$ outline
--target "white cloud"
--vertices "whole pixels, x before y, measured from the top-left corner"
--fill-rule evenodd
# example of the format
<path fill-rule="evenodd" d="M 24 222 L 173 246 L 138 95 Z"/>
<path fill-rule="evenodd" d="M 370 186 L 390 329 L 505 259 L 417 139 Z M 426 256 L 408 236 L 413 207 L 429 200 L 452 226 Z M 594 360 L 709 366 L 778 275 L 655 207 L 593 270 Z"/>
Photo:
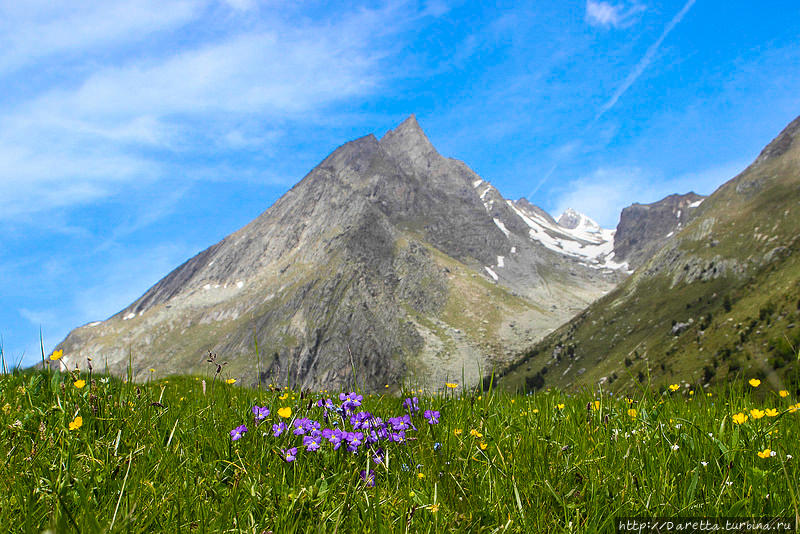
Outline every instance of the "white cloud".
<path fill-rule="evenodd" d="M 619 6 L 613 6 L 606 2 L 599 2 L 588 0 L 586 6 L 586 16 L 588 21 L 592 24 L 607 26 L 616 26 L 620 23 L 621 15 Z"/>
<path fill-rule="evenodd" d="M 0 75 L 33 63 L 42 58 L 59 54 L 71 53 L 95 47 L 134 40 L 142 40 L 154 32 L 177 27 L 195 18 L 203 7 L 204 2 L 194 2 L 187 0 L 168 1 L 152 0 L 123 0 L 104 2 L 58 2 L 27 0 L 23 2 L 4 2 L 0 4 L 0 33 L 3 45 L 0 49 Z"/>
<path fill-rule="evenodd" d="M 352 97 L 371 93 L 383 82 L 379 69 L 387 22 L 397 15 L 391 6 L 382 10 L 359 10 L 325 23 L 305 22 L 299 25 L 269 18 L 267 26 L 245 33 L 234 33 L 160 55 L 134 53 L 110 66 L 88 60 L 86 73 L 79 83 L 58 81 L 13 107 L 0 107 L 0 220 L 98 201 L 124 192 L 125 187 L 143 181 L 156 181 L 170 171 L 168 157 L 152 154 L 152 149 L 180 154 L 207 153 L 210 145 L 217 150 L 264 150 L 280 136 L 276 124 L 286 120 L 297 120 Z M 72 41 L 61 35 L 67 28 L 55 28 L 50 42 L 28 51 L 36 42 L 29 35 L 57 22 L 40 14 L 11 36 L 22 44 L 0 57 L 0 70 L 20 58 L 36 63 L 36 55 L 99 44 L 114 36 L 104 30 Z M 75 8 L 74 18 L 82 14 L 95 23 L 116 13 L 121 18 L 129 17 L 127 24 L 110 24 L 116 32 L 129 35 L 138 31 L 139 25 L 155 27 L 184 22 L 194 14 L 187 4 L 173 3 L 163 8 L 162 20 L 154 21 L 131 3 L 110 3 L 103 9 Z M 236 127 L 243 119 L 258 127 Z"/>
<path fill-rule="evenodd" d="M 645 7 L 637 2 L 635 2 L 628 6 L 622 5 L 615 5 L 605 1 L 587 0 L 585 14 L 587 22 L 592 25 L 596 26 L 620 28 L 626 27 L 634 23 L 638 14 L 645 10 Z"/>
<path fill-rule="evenodd" d="M 143 180 L 154 173 L 153 167 L 144 160 L 118 153 L 106 153 L 89 149 L 82 149 L 72 146 L 60 147 L 52 152 L 38 150 L 33 146 L 0 144 L 0 159 L 3 163 L 3 169 L 0 173 L 0 220 L 17 218 L 22 215 L 90 202 L 113 194 L 121 183 L 136 178 Z"/>
<path fill-rule="evenodd" d="M 90 119 L 115 117 L 128 118 L 146 114 L 161 116 L 184 113 L 247 112 L 270 112 L 280 114 L 305 111 L 332 101 L 372 90 L 377 83 L 377 75 L 372 69 L 377 58 L 369 52 L 366 42 L 350 42 L 333 32 L 310 28 L 303 31 L 285 29 L 257 34 L 242 35 L 222 42 L 183 52 L 157 62 L 143 61 L 125 66 L 105 69 L 92 75 L 75 91 L 55 91 L 37 102 L 37 107 L 54 110 L 66 108 L 79 115 Z"/>
<path fill-rule="evenodd" d="M 571 181 L 564 185 L 556 195 L 551 212 L 557 216 L 569 207 L 590 216 L 605 228 L 616 228 L 622 209 L 634 203 L 652 203 L 674 193 L 682 194 L 693 191 L 699 194 L 709 195 L 725 182 L 734 177 L 748 165 L 748 161 L 741 160 L 730 162 L 695 173 L 689 173 L 673 177 L 663 177 L 660 172 L 636 167 L 601 167 L 587 175 Z"/>

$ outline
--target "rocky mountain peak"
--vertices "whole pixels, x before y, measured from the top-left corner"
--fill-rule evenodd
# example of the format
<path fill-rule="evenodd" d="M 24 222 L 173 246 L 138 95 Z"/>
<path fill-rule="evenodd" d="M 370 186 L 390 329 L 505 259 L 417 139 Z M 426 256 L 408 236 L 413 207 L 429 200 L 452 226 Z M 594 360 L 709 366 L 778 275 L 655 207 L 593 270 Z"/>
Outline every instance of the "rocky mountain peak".
<path fill-rule="evenodd" d="M 777 157 L 783 154 L 789 150 L 795 142 L 798 137 L 798 132 L 800 132 L 800 116 L 798 116 L 771 142 L 764 148 L 754 163 L 756 165 L 769 159 Z"/>
<path fill-rule="evenodd" d="M 557 222 L 559 226 L 572 230 L 578 229 L 580 226 L 582 230 L 592 231 L 599 231 L 600 227 L 597 223 L 585 215 L 571 208 L 568 208 L 562 213 Z"/>
<path fill-rule="evenodd" d="M 340 172 L 348 169 L 355 173 L 359 173 L 365 170 L 374 154 L 379 150 L 380 146 L 378 141 L 374 135 L 370 134 L 343 144 L 322 161 L 318 167 L 323 168 L 328 168 L 336 172 Z"/>
<path fill-rule="evenodd" d="M 626 261 L 634 268 L 640 265 L 693 218 L 696 210 L 706 197 L 690 192 L 685 194 L 674 194 L 649 204 L 635 203 L 622 210 L 619 223 L 616 230 L 614 246 L 615 256 L 618 261 Z"/>
<path fill-rule="evenodd" d="M 439 155 L 413 115 L 380 139 L 370 134 L 341 145 L 255 220 L 176 268 L 132 304 L 108 320 L 74 330 L 63 343 L 65 362 L 83 361 L 83 353 L 106 359 L 111 372 L 123 373 L 131 363 L 136 376 L 144 377 L 151 366 L 167 372 L 197 372 L 209 350 L 229 358 L 228 372 L 249 384 L 275 381 L 319 388 L 345 384 L 358 368 L 368 389 L 418 376 L 437 383 L 462 374 L 475 383 L 478 372 L 549 331 L 613 287 L 622 275 L 606 260 L 612 248 L 611 234 L 590 235 L 582 224 L 574 231 L 560 228 L 548 214 L 527 202 L 512 203 L 462 162 Z M 269 354 L 262 367 L 252 359 L 254 334 Z"/>
<path fill-rule="evenodd" d="M 416 117 L 412 114 L 393 130 L 388 131 L 380 141 L 381 147 L 398 162 L 403 170 L 411 174 L 418 174 L 428 171 L 435 162 L 441 157 L 429 140 L 417 121 Z"/>

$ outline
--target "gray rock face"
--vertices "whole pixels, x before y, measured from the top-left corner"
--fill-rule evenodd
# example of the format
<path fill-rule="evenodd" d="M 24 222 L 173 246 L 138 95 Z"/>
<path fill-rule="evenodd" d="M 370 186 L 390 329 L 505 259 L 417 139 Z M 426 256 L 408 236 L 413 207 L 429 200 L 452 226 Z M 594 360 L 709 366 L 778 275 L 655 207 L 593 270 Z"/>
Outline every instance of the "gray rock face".
<path fill-rule="evenodd" d="M 501 363 L 572 316 L 616 284 L 621 274 L 595 268 L 534 241 L 518 209 L 461 162 L 440 156 L 412 116 L 379 140 L 371 134 L 340 146 L 258 218 L 175 269 L 129 306 L 104 322 L 75 329 L 60 345 L 70 366 L 90 355 L 116 373 L 124 374 L 129 365 L 140 379 L 153 367 L 159 374 L 203 372 L 208 350 L 230 363 L 225 370 L 245 384 L 279 383 L 319 389 L 342 387 L 356 382 L 368 391 L 408 380 L 440 386 L 445 379 L 479 380 L 479 371 Z"/>
<path fill-rule="evenodd" d="M 674 194 L 651 204 L 635 204 L 623 209 L 614 239 L 615 261 L 627 261 L 632 268 L 640 266 L 691 220 L 704 197 L 691 192 L 683 195 Z"/>
<path fill-rule="evenodd" d="M 559 226 L 569 229 L 576 229 L 581 222 L 581 218 L 579 214 L 575 211 L 571 209 L 568 209 L 560 216 L 557 222 Z"/>

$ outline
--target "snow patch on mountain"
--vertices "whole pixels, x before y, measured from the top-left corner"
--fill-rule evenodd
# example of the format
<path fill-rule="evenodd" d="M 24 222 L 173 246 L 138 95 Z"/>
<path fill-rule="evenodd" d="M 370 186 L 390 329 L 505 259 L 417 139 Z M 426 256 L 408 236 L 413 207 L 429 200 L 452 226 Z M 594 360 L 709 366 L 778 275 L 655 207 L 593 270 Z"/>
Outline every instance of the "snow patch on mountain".
<path fill-rule="evenodd" d="M 493 218 L 493 221 L 498 228 L 505 234 L 506 238 L 508 238 L 510 234 L 508 230 L 505 226 L 503 222 L 496 218 Z"/>
<path fill-rule="evenodd" d="M 599 269 L 627 270 L 629 265 L 625 262 L 619 263 L 613 261 L 614 238 L 615 230 L 603 228 L 589 217 L 569 208 L 559 217 L 558 222 L 554 223 L 541 214 L 529 209 L 521 209 L 512 201 L 507 201 L 508 206 L 516 213 L 529 228 L 529 237 L 552 251 L 582 260 L 588 266 Z"/>

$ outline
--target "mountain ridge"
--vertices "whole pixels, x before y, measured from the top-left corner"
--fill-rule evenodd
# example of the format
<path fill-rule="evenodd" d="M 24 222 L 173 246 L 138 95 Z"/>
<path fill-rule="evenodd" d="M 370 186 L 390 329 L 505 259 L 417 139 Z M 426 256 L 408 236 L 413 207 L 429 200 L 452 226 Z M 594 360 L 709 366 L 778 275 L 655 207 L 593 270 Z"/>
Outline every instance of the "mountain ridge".
<path fill-rule="evenodd" d="M 199 371 L 209 350 L 221 355 L 242 383 L 278 382 L 314 388 L 335 387 L 362 376 L 362 386 L 370 390 L 408 380 L 435 383 L 461 376 L 468 384 L 480 380 L 480 370 L 501 364 L 615 286 L 626 274 L 620 266 L 596 259 L 598 249 L 604 259 L 611 249 L 607 238 L 580 237 L 522 202 L 511 202 L 462 162 L 439 155 L 413 115 L 379 139 L 370 133 L 337 147 L 274 204 L 248 224 L 183 263 L 119 313 L 106 320 L 77 328 L 61 344 L 65 361 L 74 366 L 90 355 L 97 361 L 107 361 L 111 372 L 123 373 L 129 364 L 140 380 L 154 367 L 159 374 Z M 254 354 L 255 340 L 263 354 Z"/>

